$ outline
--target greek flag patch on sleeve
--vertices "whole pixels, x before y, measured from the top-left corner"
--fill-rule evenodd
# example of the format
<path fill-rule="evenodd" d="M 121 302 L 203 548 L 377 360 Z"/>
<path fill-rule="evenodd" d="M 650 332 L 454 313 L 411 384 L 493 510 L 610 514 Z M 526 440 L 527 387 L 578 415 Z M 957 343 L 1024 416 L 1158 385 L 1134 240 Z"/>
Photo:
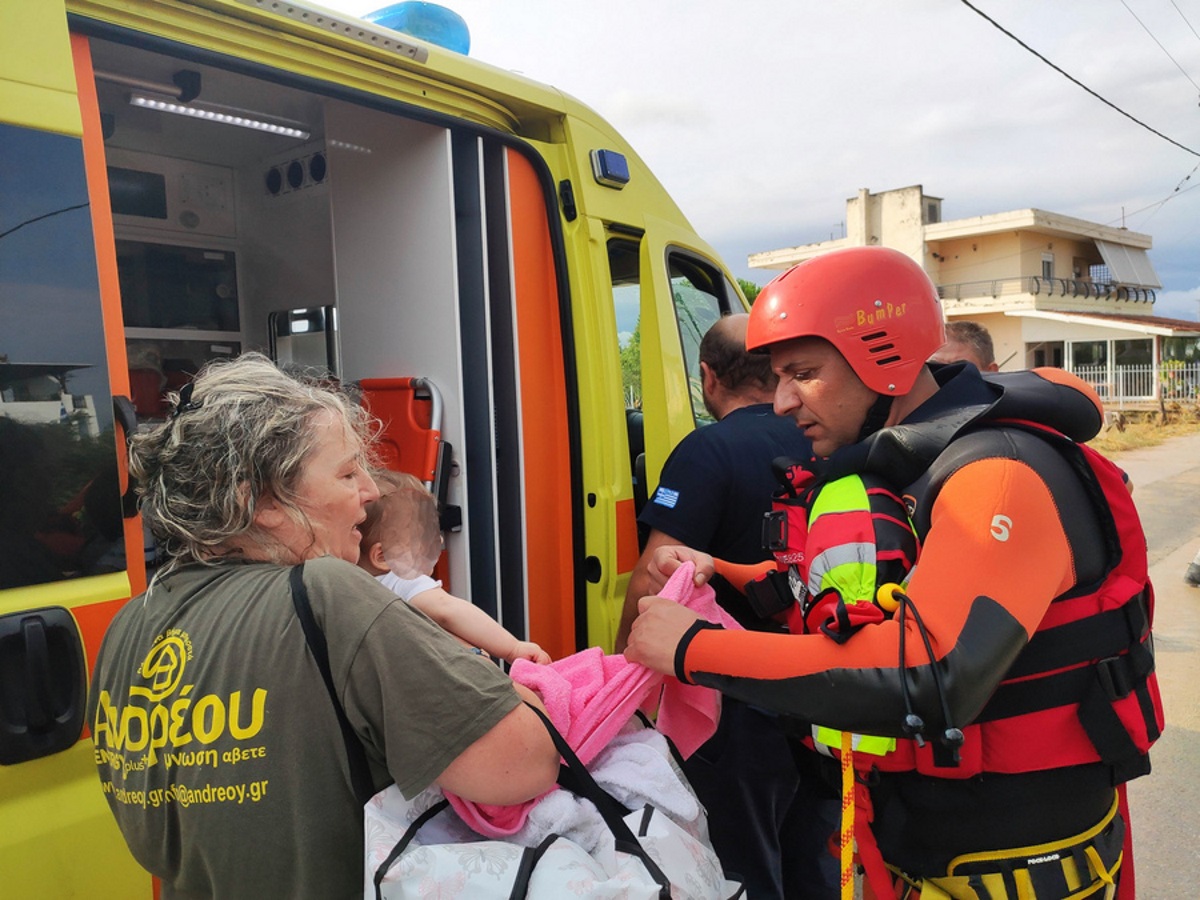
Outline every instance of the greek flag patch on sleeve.
<path fill-rule="evenodd" d="M 678 502 L 679 496 L 679 491 L 660 486 L 657 490 L 652 501 L 656 504 L 669 508 L 674 508 Z"/>

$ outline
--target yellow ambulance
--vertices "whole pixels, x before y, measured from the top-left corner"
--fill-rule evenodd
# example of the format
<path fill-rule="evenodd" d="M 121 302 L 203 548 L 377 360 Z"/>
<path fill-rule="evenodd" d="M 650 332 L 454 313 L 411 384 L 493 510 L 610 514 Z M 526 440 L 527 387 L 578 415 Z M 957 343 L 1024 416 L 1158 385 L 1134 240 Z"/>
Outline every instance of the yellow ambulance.
<path fill-rule="evenodd" d="M 89 673 L 107 623 L 119 606 L 142 590 L 158 559 L 141 526 L 122 460 L 125 436 L 170 412 L 165 397 L 210 359 L 252 350 L 364 389 L 365 401 L 395 424 L 393 454 L 410 453 L 404 418 L 430 440 L 427 479 L 438 492 L 448 537 L 444 574 L 453 589 L 558 656 L 592 645 L 611 646 L 628 577 L 640 550 L 635 515 L 671 448 L 704 414 L 698 391 L 698 339 L 717 316 L 746 305 L 734 281 L 630 146 L 594 111 L 556 90 L 398 31 L 299 2 L 254 0 L 5 0 L 0 33 L 0 726 L 0 895 L 5 898 L 152 897 L 156 886 L 129 858 L 99 789 L 84 709 Z"/>

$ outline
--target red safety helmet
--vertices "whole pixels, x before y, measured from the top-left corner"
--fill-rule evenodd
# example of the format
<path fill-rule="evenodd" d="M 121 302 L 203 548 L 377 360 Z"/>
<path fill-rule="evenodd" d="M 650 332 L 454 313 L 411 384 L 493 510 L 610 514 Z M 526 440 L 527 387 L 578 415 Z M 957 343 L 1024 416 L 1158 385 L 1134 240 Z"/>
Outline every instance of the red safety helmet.
<path fill-rule="evenodd" d="M 832 251 L 799 264 L 773 279 L 755 298 L 747 328 L 746 349 L 758 351 L 778 342 L 813 336 L 831 341 L 867 388 L 886 396 L 898 396 L 910 392 L 925 361 L 945 342 L 942 310 L 937 290 L 922 267 L 900 251 L 881 247 L 855 247 Z"/>

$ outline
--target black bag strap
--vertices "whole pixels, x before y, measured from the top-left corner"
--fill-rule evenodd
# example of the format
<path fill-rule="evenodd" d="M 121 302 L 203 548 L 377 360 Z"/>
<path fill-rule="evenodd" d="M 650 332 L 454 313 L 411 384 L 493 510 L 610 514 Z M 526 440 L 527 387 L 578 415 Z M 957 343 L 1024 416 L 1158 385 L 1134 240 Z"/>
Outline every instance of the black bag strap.
<path fill-rule="evenodd" d="M 652 878 L 659 886 L 661 900 L 669 900 L 671 893 L 669 880 L 643 847 L 624 820 L 625 808 L 597 783 L 570 746 L 545 713 L 533 705 L 527 704 L 543 723 L 571 775 L 570 780 L 572 792 L 594 804 L 614 836 L 616 849 L 640 859 Z"/>
<path fill-rule="evenodd" d="M 570 775 L 560 772 L 559 785 L 595 805 L 606 825 L 614 836 L 616 849 L 638 858 L 658 885 L 660 900 L 670 900 L 671 889 L 669 880 L 642 845 L 624 820 L 627 810 L 610 794 L 598 784 L 548 717 L 539 709 L 527 703 L 544 725 L 564 762 L 563 769 L 568 771 Z M 373 877 L 377 898 L 381 897 L 381 886 L 386 873 L 413 840 L 418 830 L 434 816 L 448 806 L 448 802 L 443 800 L 422 813 L 409 827 L 385 860 L 377 869 Z M 519 877 L 514 887 L 513 898 L 524 897 L 533 867 L 556 835 L 552 835 L 542 846 L 523 855 Z M 522 885 L 523 890 L 514 889 Z"/>
<path fill-rule="evenodd" d="M 303 581 L 303 562 L 291 569 L 289 578 L 294 608 L 302 626 L 309 649 L 321 674 L 336 714 L 345 746 L 353 790 L 360 804 L 364 804 L 376 793 L 364 748 L 349 722 L 337 695 L 330 667 L 326 640 L 312 613 L 307 590 Z"/>
<path fill-rule="evenodd" d="M 415 819 L 376 870 L 373 877 L 376 900 L 382 900 L 382 884 L 383 880 L 393 864 L 404 852 L 413 840 L 420 829 L 430 820 L 449 806 L 449 801 L 443 798 L 428 808 Z"/>

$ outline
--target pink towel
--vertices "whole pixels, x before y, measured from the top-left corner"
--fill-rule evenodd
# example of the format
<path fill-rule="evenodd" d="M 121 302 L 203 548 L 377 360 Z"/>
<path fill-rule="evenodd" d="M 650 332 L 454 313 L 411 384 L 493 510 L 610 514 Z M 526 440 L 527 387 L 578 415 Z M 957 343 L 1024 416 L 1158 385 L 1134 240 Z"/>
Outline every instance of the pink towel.
<path fill-rule="evenodd" d="M 538 693 L 552 722 L 585 765 L 591 762 L 639 709 L 649 715 L 658 710 L 657 727 L 674 742 L 685 759 L 714 734 L 720 713 L 720 696 L 717 690 L 686 684 L 626 660 L 623 655 L 606 655 L 598 648 L 590 648 L 544 666 L 518 659 L 511 668 L 511 678 Z M 498 838 L 511 835 L 522 829 L 530 809 L 540 798 L 512 806 L 477 804 L 447 793 L 448 800 L 462 819 L 478 833 Z M 714 590 L 708 584 L 698 588 L 693 584 L 694 565 L 686 563 L 674 573 L 660 594 L 729 629 L 742 627 L 716 604 Z"/>

